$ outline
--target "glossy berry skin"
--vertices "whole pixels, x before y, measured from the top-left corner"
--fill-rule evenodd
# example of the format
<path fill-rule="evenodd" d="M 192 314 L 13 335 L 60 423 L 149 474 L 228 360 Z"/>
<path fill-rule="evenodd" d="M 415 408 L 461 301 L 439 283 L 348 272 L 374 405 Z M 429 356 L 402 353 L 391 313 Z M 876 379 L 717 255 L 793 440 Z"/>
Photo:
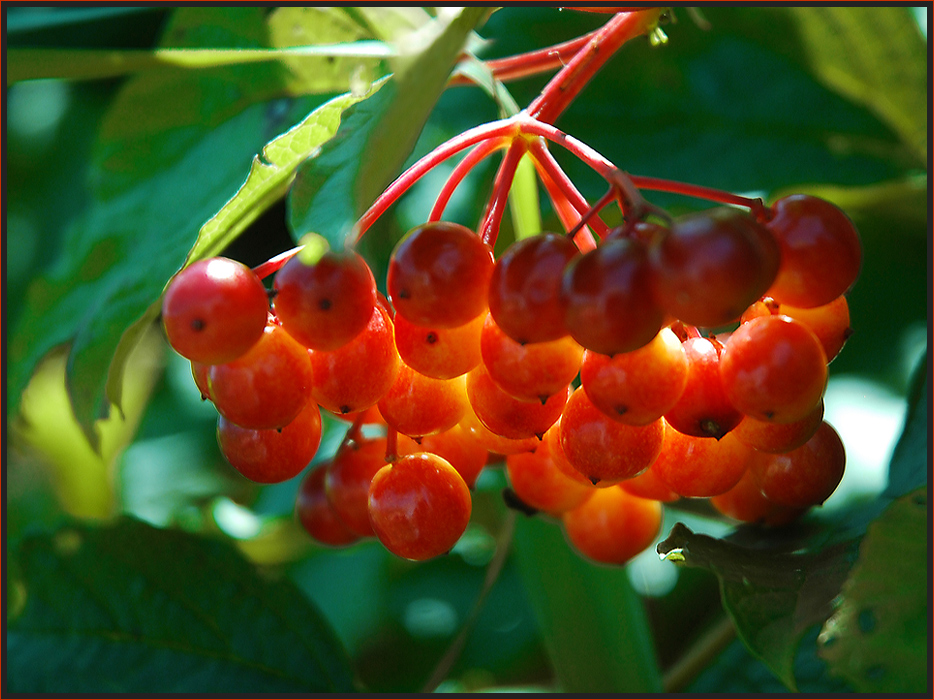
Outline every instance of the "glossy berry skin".
<path fill-rule="evenodd" d="M 632 425 L 645 425 L 660 418 L 675 405 L 683 392 L 687 382 L 688 360 L 681 343 L 670 329 L 664 328 L 645 346 L 636 350 L 611 357 L 585 350 L 580 369 L 581 385 L 593 403 L 610 418 Z"/>
<path fill-rule="evenodd" d="M 472 320 L 486 310 L 489 282 L 494 263 L 492 249 L 471 230 L 461 225 L 449 222 L 429 222 L 410 231 L 396 246 L 391 256 L 387 276 L 387 291 L 397 314 L 419 326 L 448 328 L 460 326 Z"/>
<path fill-rule="evenodd" d="M 421 437 L 445 431 L 455 426 L 465 414 L 469 407 L 463 377 L 446 380 L 428 377 L 417 372 L 401 362 L 399 370 L 393 383 L 379 401 L 377 405 L 381 414 L 389 426 L 410 437 Z"/>
<path fill-rule="evenodd" d="M 776 278 L 768 291 L 769 295 L 781 303 L 804 308 L 816 307 L 829 303 L 850 289 L 858 277 L 862 261 L 862 250 L 858 234 L 852 222 L 845 213 L 831 203 L 814 196 L 799 194 L 779 199 L 772 206 L 773 217 L 765 224 L 777 240 L 781 250 L 781 264 Z"/>
<path fill-rule="evenodd" d="M 566 305 L 565 324 L 571 336 L 586 349 L 608 355 L 632 351 L 649 343 L 662 327 L 664 312 L 654 302 L 651 295 L 652 275 L 644 244 L 636 240 L 617 239 L 605 242 L 593 250 L 573 260 L 566 268 L 562 284 L 562 294 Z"/>
<path fill-rule="evenodd" d="M 241 356 L 259 340 L 266 326 L 268 310 L 268 295 L 261 281 L 251 269 L 239 262 L 221 256 L 194 262 L 178 273 L 169 283 L 162 300 L 162 320 L 169 343 L 184 358 L 207 365 L 224 364 Z"/>
<path fill-rule="evenodd" d="M 653 463 L 651 467 L 637 476 L 618 483 L 621 488 L 632 495 L 661 502 L 675 502 L 681 498 L 680 494 L 672 490 L 658 475 Z"/>
<path fill-rule="evenodd" d="M 720 374 L 724 390 L 731 403 L 743 413 L 757 419 L 779 423 L 789 423 L 799 421 L 809 414 L 820 402 L 827 382 L 826 356 L 818 339 L 805 325 L 785 316 L 769 316 L 753 319 L 733 332 L 725 345 L 720 358 Z"/>
<path fill-rule="evenodd" d="M 560 433 L 560 442 L 568 462 L 595 485 L 603 487 L 634 477 L 649 468 L 660 452 L 665 434 L 665 426 L 661 419 L 644 426 L 631 426 L 614 421 L 594 406 L 583 390 L 577 389 L 569 399 L 561 416 Z"/>
<path fill-rule="evenodd" d="M 511 439 L 540 438 L 551 425 L 556 422 L 561 413 L 570 392 L 569 386 L 552 395 L 543 403 L 539 400 L 531 401 L 522 401 L 511 396 L 497 386 L 482 364 L 467 374 L 466 385 L 468 398 L 473 411 L 482 424 L 495 434 Z"/>
<path fill-rule="evenodd" d="M 480 344 L 482 362 L 493 381 L 506 393 L 522 401 L 546 401 L 550 396 L 566 389 L 579 373 L 584 350 L 577 342 L 568 336 L 549 341 L 520 344 L 503 332 L 495 322 L 492 315 L 488 314 L 481 333 Z"/>
<path fill-rule="evenodd" d="M 322 432 L 320 410 L 314 402 L 309 402 L 296 418 L 281 429 L 255 430 L 240 427 L 219 416 L 217 427 L 217 438 L 220 449 L 229 463 L 246 478 L 258 483 L 279 483 L 297 476 L 314 457 L 319 446 Z"/>
<path fill-rule="evenodd" d="M 506 455 L 534 451 L 539 443 L 538 437 L 533 435 L 525 438 L 508 438 L 493 432 L 485 426 L 471 406 L 470 409 L 458 425 L 465 430 L 472 440 L 494 455 Z"/>
<path fill-rule="evenodd" d="M 400 361 L 394 344 L 392 322 L 387 312 L 378 303 L 373 310 L 367 327 L 348 343 L 333 351 L 306 350 L 310 358 L 312 373 L 311 393 L 314 399 L 326 410 L 339 414 L 361 411 L 375 405 L 392 385 L 399 368 Z"/>
<path fill-rule="evenodd" d="M 310 471 L 302 480 L 297 494 L 295 511 L 298 521 L 309 535 L 318 543 L 332 547 L 342 547 L 353 543 L 361 538 L 347 528 L 336 515 L 327 499 L 324 486 L 325 469 L 317 468 Z"/>
<path fill-rule="evenodd" d="M 566 336 L 568 332 L 565 326 L 565 301 L 560 292 L 564 270 L 571 260 L 581 255 L 578 248 L 568 236 L 547 232 L 522 239 L 511 244 L 496 261 L 491 277 L 488 301 L 491 315 L 505 334 L 518 343 L 535 343 L 555 340 Z"/>
<path fill-rule="evenodd" d="M 806 443 L 816 432 L 823 420 L 824 404 L 821 400 L 818 405 L 802 419 L 791 423 L 778 423 L 758 420 L 747 415 L 730 433 L 739 441 L 759 451 L 771 453 L 785 453 L 795 449 Z"/>
<path fill-rule="evenodd" d="M 209 393 L 219 413 L 229 421 L 242 427 L 260 430 L 282 428 L 292 421 L 311 399 L 312 373 L 307 350 L 277 325 L 269 324 L 261 337 L 244 355 L 229 363 L 211 366 L 208 372 Z"/>
<path fill-rule="evenodd" d="M 378 538 L 388 550 L 399 557 L 419 561 L 430 559 L 450 551 L 465 531 L 470 519 L 472 504 L 469 489 L 460 474 L 443 458 L 429 453 L 417 453 L 400 457 L 377 472 L 371 483 L 368 502 L 370 522 Z"/>
<path fill-rule="evenodd" d="M 682 217 L 675 221 L 669 234 L 651 249 L 655 300 L 663 309 L 685 323 L 702 327 L 717 327 L 735 321 L 750 304 L 763 295 L 775 279 L 779 264 L 779 247 L 771 233 L 743 211 L 731 208 L 719 208 Z"/>
<path fill-rule="evenodd" d="M 650 546 L 660 532 L 662 517 L 662 507 L 657 501 L 639 498 L 628 493 L 618 486 L 598 490 L 580 506 L 563 514 L 562 521 L 566 536 L 575 549 L 589 559 L 605 564 L 622 565 Z"/>
<path fill-rule="evenodd" d="M 350 442 L 342 446 L 326 466 L 325 489 L 329 503 L 340 521 L 350 530 L 360 537 L 375 535 L 368 519 L 368 496 L 370 484 L 374 476 L 386 463 L 387 440 L 382 437 Z"/>
<path fill-rule="evenodd" d="M 821 343 L 828 363 L 832 361 L 840 352 L 853 331 L 850 326 L 850 319 L 848 303 L 845 296 L 840 296 L 827 304 L 810 308 L 802 308 L 781 304 L 779 308 L 779 313 L 790 317 L 806 325 L 815 335 Z"/>
<path fill-rule="evenodd" d="M 202 400 L 210 400 L 210 391 L 208 377 L 208 372 L 211 366 L 191 361 L 191 367 L 193 379 L 200 393 Z"/>
<path fill-rule="evenodd" d="M 565 475 L 555 464 L 548 445 L 543 441 L 534 452 L 509 455 L 506 459 L 506 467 L 510 485 L 516 495 L 526 505 L 554 516 L 576 507 L 585 501 L 596 490 L 592 485 L 579 482 Z"/>
<path fill-rule="evenodd" d="M 738 441 L 730 432 L 718 440 L 710 437 L 694 437 L 670 430 L 666 432 L 664 445 L 652 468 L 656 475 L 673 491 L 683 497 L 696 498 L 707 498 L 726 492 L 736 484 L 749 467 L 755 451 Z"/>
<path fill-rule="evenodd" d="M 365 260 L 355 251 L 327 251 L 313 264 L 305 264 L 300 253 L 292 258 L 276 273 L 273 287 L 276 293 L 273 302 L 273 308 L 283 327 L 297 340 L 308 348 L 327 351 L 336 349 L 351 340 L 368 325 L 376 300 L 376 286 L 374 277 Z"/>
<path fill-rule="evenodd" d="M 838 434 L 830 424 L 824 421 L 813 437 L 803 446 L 784 454 L 757 453 L 750 467 L 751 471 L 763 494 L 769 501 L 793 508 L 806 508 L 822 504 L 834 491 L 842 479 L 845 469 L 845 448 Z"/>
<path fill-rule="evenodd" d="M 419 442 L 400 434 L 398 438 L 397 452 L 401 455 L 419 452 L 428 452 L 438 455 L 450 463 L 463 478 L 468 487 L 472 489 L 479 475 L 486 465 L 488 458 L 488 450 L 478 442 L 463 425 L 459 424 L 446 431 L 422 437 Z"/>
<path fill-rule="evenodd" d="M 740 522 L 764 526 L 778 526 L 785 525 L 798 519 L 807 509 L 792 508 L 771 502 L 763 495 L 751 470 L 747 470 L 738 483 L 726 492 L 710 498 L 710 504 L 720 513 Z"/>
<path fill-rule="evenodd" d="M 483 313 L 461 326 L 451 328 L 423 327 L 411 323 L 401 316 L 394 318 L 394 332 L 396 347 L 401 360 L 417 371 L 427 376 L 439 379 L 450 379 L 465 374 L 478 365 L 481 360 L 480 347 L 480 336 L 487 313 Z"/>
<path fill-rule="evenodd" d="M 708 338 L 689 338 L 682 344 L 688 363 L 688 374 L 684 390 L 675 405 L 664 416 L 669 426 L 682 433 L 698 437 L 710 437 L 719 438 L 734 428 L 744 416 L 727 398 L 720 375 L 720 354 L 716 345 Z"/>

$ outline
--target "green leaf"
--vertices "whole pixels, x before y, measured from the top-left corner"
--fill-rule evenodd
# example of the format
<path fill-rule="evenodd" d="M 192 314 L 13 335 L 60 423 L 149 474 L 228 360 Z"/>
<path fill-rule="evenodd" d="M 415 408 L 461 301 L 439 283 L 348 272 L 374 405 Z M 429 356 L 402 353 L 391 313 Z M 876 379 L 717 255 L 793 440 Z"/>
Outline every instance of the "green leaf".
<path fill-rule="evenodd" d="M 854 546 L 852 542 L 837 543 L 821 551 L 796 552 L 790 547 L 774 546 L 770 549 L 754 549 L 693 532 L 678 522 L 669 535 L 657 548 L 659 555 L 668 560 L 713 571 L 720 580 L 722 602 L 735 623 L 738 634 L 752 653 L 764 662 L 788 688 L 795 690 L 793 670 L 795 653 L 801 638 L 809 627 L 826 619 L 852 563 Z"/>
<path fill-rule="evenodd" d="M 929 616 L 930 582 L 928 578 L 929 544 L 923 534 L 928 531 L 927 488 L 921 488 L 895 501 L 869 528 L 860 548 L 859 558 L 844 585 L 838 610 L 826 622 L 818 640 L 820 655 L 828 662 L 832 673 L 842 677 L 858 692 L 887 695 L 930 691 L 929 652 Z"/>
<path fill-rule="evenodd" d="M 930 435 L 930 418 L 928 410 L 930 394 L 930 377 L 928 372 L 930 353 L 929 349 L 916 367 L 910 395 L 908 397 L 908 410 L 903 431 L 895 447 L 889 467 L 888 483 L 884 495 L 890 498 L 895 498 L 903 495 L 921 485 L 927 485 L 929 466 L 927 449 Z"/>
<path fill-rule="evenodd" d="M 11 49 L 8 53 L 7 85 L 26 80 L 48 79 L 85 80 L 109 78 L 148 71 L 176 69 L 192 70 L 277 61 L 300 67 L 305 75 L 301 82 L 302 92 L 308 93 L 333 91 L 336 84 L 346 84 L 349 80 L 322 76 L 320 67 L 338 64 L 338 58 L 358 64 L 375 63 L 394 54 L 387 44 L 373 41 L 361 41 L 350 43 L 271 49 L 171 49 L 112 51 L 67 49 Z"/>
<path fill-rule="evenodd" d="M 334 139 L 317 155 L 300 168 L 289 198 L 289 225 L 296 240 L 306 233 L 313 232 L 325 236 L 334 247 L 339 247 L 351 232 L 357 219 L 398 173 L 413 148 L 422 128 L 444 87 L 452 69 L 472 30 L 487 12 L 485 7 L 469 7 L 457 12 L 444 11 L 438 19 L 403 38 L 399 43 L 399 56 L 392 62 L 393 78 L 373 97 L 351 110 Z"/>
<path fill-rule="evenodd" d="M 661 693 L 661 682 L 647 618 L 641 600 L 632 588 L 624 568 L 599 566 L 585 560 L 573 551 L 563 537 L 561 527 L 537 517 L 518 519 L 514 543 L 518 563 L 562 692 L 569 693 Z"/>
<path fill-rule="evenodd" d="M 914 154 L 919 165 L 927 159 L 927 118 L 929 103 L 926 88 L 929 84 L 925 40 L 908 8 L 878 7 L 824 7 L 788 8 L 798 30 L 807 59 L 815 75 L 831 88 L 875 113 L 897 133 Z"/>
<path fill-rule="evenodd" d="M 13 554 L 19 603 L 9 614 L 5 666 L 8 689 L 15 694 L 254 694 L 352 692 L 352 674 L 343 649 L 322 616 L 292 584 L 263 576 L 228 544 L 172 530 L 161 530 L 126 518 L 105 528 L 77 525 L 25 539 Z"/>

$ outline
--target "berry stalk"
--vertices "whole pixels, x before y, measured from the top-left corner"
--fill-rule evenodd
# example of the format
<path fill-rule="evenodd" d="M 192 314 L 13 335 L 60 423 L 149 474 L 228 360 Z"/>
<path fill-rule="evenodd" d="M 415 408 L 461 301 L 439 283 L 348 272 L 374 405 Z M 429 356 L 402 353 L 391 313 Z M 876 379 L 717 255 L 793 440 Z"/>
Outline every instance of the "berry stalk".
<path fill-rule="evenodd" d="M 578 52 L 546 86 L 537 98 L 529 105 L 528 112 L 531 116 L 544 122 L 553 123 L 573 101 L 588 82 L 624 43 L 638 36 L 645 34 L 655 27 L 664 8 L 654 8 L 646 11 L 620 13 L 615 15 L 584 44 Z"/>
<path fill-rule="evenodd" d="M 508 147 L 510 140 L 505 138 L 490 139 L 475 146 L 455 167 L 440 191 L 429 215 L 427 221 L 437 221 L 441 219 L 443 212 L 455 190 L 474 167 L 495 151 Z"/>
<path fill-rule="evenodd" d="M 520 161 L 527 149 L 527 143 L 525 139 L 515 138 L 510 145 L 502 161 L 494 181 L 493 192 L 483 219 L 478 229 L 478 233 L 483 241 L 493 247 L 497 238 L 508 199 L 508 194 L 516 171 Z"/>

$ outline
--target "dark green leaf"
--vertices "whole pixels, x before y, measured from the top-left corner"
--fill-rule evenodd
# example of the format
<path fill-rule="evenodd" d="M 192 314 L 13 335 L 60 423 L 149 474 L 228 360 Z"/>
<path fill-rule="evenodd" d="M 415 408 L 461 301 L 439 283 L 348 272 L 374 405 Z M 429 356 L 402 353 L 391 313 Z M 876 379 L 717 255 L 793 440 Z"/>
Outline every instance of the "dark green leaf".
<path fill-rule="evenodd" d="M 929 544 L 923 534 L 928 530 L 927 489 L 923 487 L 897 500 L 870 526 L 860 547 L 859 558 L 844 585 L 838 609 L 825 623 L 818 641 L 821 656 L 829 662 L 831 673 L 843 677 L 857 692 L 881 694 L 930 692 L 929 618 L 930 582 L 928 578 Z"/>
<path fill-rule="evenodd" d="M 359 217 L 398 173 L 413 147 L 422 128 L 444 87 L 454 65 L 474 27 L 486 13 L 486 8 L 472 6 L 452 16 L 450 12 L 399 41 L 400 56 L 393 62 L 393 77 L 374 97 L 350 110 L 335 138 L 317 155 L 300 168 L 289 198 L 289 224 L 296 240 L 310 231 L 325 236 L 333 247 L 340 247 Z"/>
<path fill-rule="evenodd" d="M 908 410 L 905 421 L 905 426 L 893 453 L 889 469 L 888 484 L 884 495 L 890 498 L 897 498 L 921 485 L 927 484 L 929 467 L 928 454 L 928 446 L 930 434 L 930 417 L 928 411 L 930 393 L 929 358 L 929 350 L 921 359 L 916 369 L 908 402 Z"/>
<path fill-rule="evenodd" d="M 519 517 L 516 528 L 515 547 L 521 572 L 562 692 L 573 693 L 656 693 L 662 690 L 647 619 L 640 599 L 631 586 L 625 568 L 599 566 L 585 560 L 572 550 L 564 538 L 560 526 L 537 517 Z"/>
<path fill-rule="evenodd" d="M 667 539 L 657 545 L 659 554 L 669 560 L 714 571 L 720 579 L 722 601 L 733 619 L 740 637 L 753 654 L 765 662 L 787 687 L 795 689 L 793 670 L 795 653 L 801 638 L 809 627 L 826 619 L 832 610 L 831 604 L 838 593 L 852 563 L 855 545 L 851 542 L 838 543 L 819 552 L 794 552 L 784 548 L 754 549 L 693 532 L 678 522 Z"/>
<path fill-rule="evenodd" d="M 170 530 L 160 530 L 127 518 L 107 527 L 74 526 L 24 540 L 14 554 L 19 602 L 9 618 L 5 670 L 10 692 L 21 694 L 156 694 L 177 693 L 203 695 L 345 692 L 353 690 L 352 675 L 342 647 L 320 614 L 292 584 L 265 578 L 228 544 Z"/>

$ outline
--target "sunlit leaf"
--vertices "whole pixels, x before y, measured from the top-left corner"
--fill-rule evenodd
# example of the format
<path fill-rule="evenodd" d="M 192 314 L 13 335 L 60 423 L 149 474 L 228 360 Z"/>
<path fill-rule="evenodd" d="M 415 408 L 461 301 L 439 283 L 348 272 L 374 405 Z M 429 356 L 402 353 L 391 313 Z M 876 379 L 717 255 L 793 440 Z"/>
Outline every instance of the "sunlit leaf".
<path fill-rule="evenodd" d="M 353 690 L 352 674 L 342 646 L 322 616 L 292 584 L 266 579 L 228 544 L 175 531 L 155 529 L 138 521 L 124 519 L 108 527 L 67 526 L 53 534 L 27 537 L 14 553 L 21 602 L 8 621 L 5 674 L 12 693 L 212 694 L 345 693 Z"/>
<path fill-rule="evenodd" d="M 930 582 L 928 578 L 929 544 L 923 534 L 927 530 L 928 516 L 927 488 L 922 488 L 895 501 L 869 528 L 860 548 L 859 557 L 843 587 L 838 608 L 824 625 L 818 641 L 820 654 L 829 663 L 831 673 L 843 677 L 857 692 L 879 694 L 922 693 L 929 688 L 929 618 Z"/>
<path fill-rule="evenodd" d="M 454 14 L 450 12 L 404 37 L 398 45 L 400 55 L 392 64 L 394 73 L 391 80 L 372 98 L 351 109 L 336 136 L 321 152 L 301 167 L 290 195 L 289 225 L 296 240 L 309 231 L 321 234 L 330 240 L 333 246 L 339 246 L 350 233 L 356 220 L 399 172 L 440 94 L 471 31 L 486 13 L 485 7 L 470 7 Z"/>
<path fill-rule="evenodd" d="M 836 91 L 865 106 L 891 126 L 901 137 L 914 154 L 920 166 L 927 158 L 927 118 L 929 103 L 925 88 L 930 84 L 924 38 L 908 8 L 872 7 L 810 6 L 790 9 L 790 13 L 803 40 L 804 51 L 816 76 Z"/>

